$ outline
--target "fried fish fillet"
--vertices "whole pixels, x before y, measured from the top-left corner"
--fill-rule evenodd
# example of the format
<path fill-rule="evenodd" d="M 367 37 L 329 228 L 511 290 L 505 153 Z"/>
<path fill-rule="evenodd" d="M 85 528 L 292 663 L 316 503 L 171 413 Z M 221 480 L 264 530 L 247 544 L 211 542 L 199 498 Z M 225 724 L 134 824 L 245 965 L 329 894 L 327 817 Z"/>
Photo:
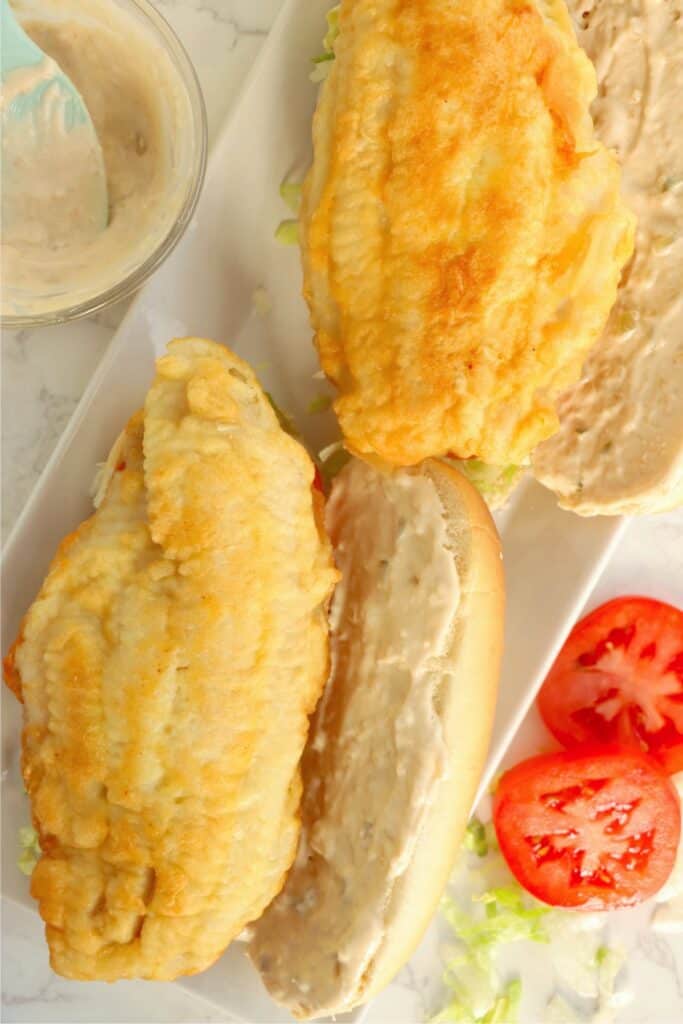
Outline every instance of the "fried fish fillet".
<path fill-rule="evenodd" d="M 43 852 L 31 882 L 45 922 L 52 966 L 59 974 L 77 979 L 172 978 L 207 968 L 246 923 L 256 918 L 279 890 L 296 851 L 301 784 L 298 765 L 313 711 L 328 673 L 326 604 L 337 575 L 312 491 L 313 465 L 300 445 L 284 433 L 249 367 L 222 346 L 196 338 L 174 341 L 161 359 L 144 410 L 131 419 L 110 462 L 113 471 L 98 511 L 62 543 L 5 666 L 8 681 L 24 704 L 23 771 Z"/>
<path fill-rule="evenodd" d="M 359 455 L 404 465 L 445 453 L 502 466 L 523 463 L 537 444 L 557 429 L 554 396 L 578 378 L 583 360 L 603 328 L 615 296 L 621 270 L 632 251 L 634 222 L 619 196 L 619 165 L 595 137 L 588 108 L 596 90 L 594 70 L 577 44 L 562 0 L 449 0 L 342 0 L 333 67 L 321 90 L 313 127 L 314 160 L 304 188 L 301 218 L 304 287 L 322 367 L 340 391 L 335 406 L 348 446 Z"/>

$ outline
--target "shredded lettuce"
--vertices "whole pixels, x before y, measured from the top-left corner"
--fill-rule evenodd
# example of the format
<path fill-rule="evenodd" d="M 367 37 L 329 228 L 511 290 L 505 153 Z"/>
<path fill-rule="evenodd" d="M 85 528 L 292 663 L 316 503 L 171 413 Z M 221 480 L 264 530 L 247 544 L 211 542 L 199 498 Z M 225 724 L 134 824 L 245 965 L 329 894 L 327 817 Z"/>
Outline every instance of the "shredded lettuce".
<path fill-rule="evenodd" d="M 283 182 L 280 187 L 280 196 L 291 211 L 293 213 L 298 214 L 301 203 L 303 185 L 301 183 L 289 182 Z"/>
<path fill-rule="evenodd" d="M 275 401 L 271 393 L 266 391 L 265 394 L 276 415 L 282 429 L 291 436 L 297 440 L 300 436 L 293 419 L 288 414 L 281 409 Z"/>
<path fill-rule="evenodd" d="M 448 457 L 447 460 L 466 476 L 493 508 L 499 508 L 504 505 L 518 480 L 524 471 L 524 467 L 511 464 L 507 466 L 494 466 L 475 458 L 462 460 Z"/>
<path fill-rule="evenodd" d="M 326 16 L 327 27 L 325 35 L 323 38 L 323 53 L 313 58 L 313 63 L 320 63 L 333 60 L 335 56 L 334 49 L 337 38 L 339 34 L 339 29 L 340 3 L 329 10 Z"/>
<path fill-rule="evenodd" d="M 275 232 L 275 237 L 276 241 L 283 245 L 292 246 L 298 245 L 299 241 L 299 225 L 297 220 L 293 219 L 287 219 L 280 222 Z"/>
<path fill-rule="evenodd" d="M 343 449 L 343 441 L 337 441 L 328 445 L 319 451 L 318 456 L 321 461 L 324 462 L 337 452 Z"/>
<path fill-rule="evenodd" d="M 336 4 L 326 15 L 327 26 L 327 30 L 323 40 L 323 46 L 325 53 L 334 55 L 334 48 L 339 32 L 340 4 Z"/>
<path fill-rule="evenodd" d="M 522 991 L 522 984 L 520 979 L 514 979 L 508 983 L 502 996 L 498 997 L 490 1011 L 482 1019 L 482 1024 L 516 1024 Z"/>
<path fill-rule="evenodd" d="M 480 858 L 484 858 L 490 853 L 498 850 L 497 839 L 493 822 L 484 823 L 475 815 L 470 820 L 466 829 L 463 844 L 464 849 Z"/>
<path fill-rule="evenodd" d="M 522 940 L 549 942 L 542 923 L 551 910 L 528 898 L 517 885 L 509 885 L 489 889 L 470 897 L 471 910 L 449 895 L 442 901 L 442 913 L 459 943 L 450 951 L 446 964 L 443 980 L 451 998 L 444 1009 L 434 1017 L 435 1021 L 465 1021 L 491 1024 L 516 1020 L 516 1010 L 521 990 L 520 983 L 513 983 L 502 989 L 495 966 L 496 956 L 502 944 Z M 481 839 L 481 832 L 475 828 L 476 833 Z"/>
<path fill-rule="evenodd" d="M 452 949 L 446 963 L 443 979 L 451 998 L 448 1005 L 458 1004 L 467 1009 L 471 1017 L 481 1017 L 489 1011 L 500 994 L 500 985 L 496 974 L 491 970 L 486 970 L 472 962 L 463 962 L 462 950 Z"/>
<path fill-rule="evenodd" d="M 330 69 L 330 64 L 334 59 L 335 55 L 334 50 L 336 40 L 339 34 L 339 25 L 340 5 L 338 4 L 326 14 L 327 30 L 323 40 L 323 53 L 311 59 L 315 67 L 310 76 L 311 81 L 318 83 L 326 78 Z"/>
<path fill-rule="evenodd" d="M 528 941 L 547 945 L 546 961 L 559 989 L 546 1005 L 544 1024 L 573 1024 L 590 1020 L 591 1024 L 613 1024 L 614 1008 L 629 998 L 628 990 L 615 991 L 618 976 L 625 959 L 622 952 L 605 945 L 602 936 L 605 924 L 604 915 L 580 913 L 548 907 L 525 892 L 514 880 L 497 845 L 493 825 L 474 817 L 469 823 L 463 843 L 463 852 L 440 910 L 454 937 L 444 952 L 444 1006 L 431 1019 L 434 1023 L 507 1024 L 516 1020 L 522 982 L 502 978 L 499 958 L 509 944 Z M 577 1012 L 563 993 L 593 1000 L 593 1015 Z"/>
<path fill-rule="evenodd" d="M 328 410 L 332 403 L 332 397 L 326 394 L 321 394 L 310 402 L 307 410 L 309 414 L 319 414 Z"/>
<path fill-rule="evenodd" d="M 473 1015 L 471 1007 L 455 998 L 437 1014 L 429 1019 L 432 1024 L 448 1024 L 452 1022 L 456 1024 L 516 1024 L 518 1017 L 518 1012 L 522 989 L 520 979 L 512 979 L 505 988 L 502 994 L 495 998 L 490 1008 L 483 1014 Z"/>
<path fill-rule="evenodd" d="M 325 461 L 321 466 L 321 473 L 328 486 L 336 476 L 341 471 L 351 458 L 350 454 L 344 450 L 340 450 Z"/>
<path fill-rule="evenodd" d="M 542 924 L 543 919 L 550 913 L 550 909 L 538 903 L 532 906 L 520 887 L 511 885 L 490 890 L 472 898 L 472 902 L 481 905 L 484 914 L 464 911 L 453 899 L 446 897 L 443 908 L 444 917 L 465 947 L 467 959 L 485 970 L 491 969 L 494 955 L 501 944 L 523 940 L 547 943 L 549 938 Z"/>
<path fill-rule="evenodd" d="M 470 821 L 467 827 L 464 838 L 463 843 L 464 848 L 470 852 L 474 853 L 479 857 L 484 857 L 488 852 L 488 840 L 486 827 L 475 815 Z"/>
<path fill-rule="evenodd" d="M 345 450 L 340 440 L 329 445 L 320 451 L 316 460 L 325 483 L 328 488 L 331 482 L 351 458 L 350 453 Z M 266 396 L 278 419 L 281 428 L 295 439 L 300 440 L 301 436 L 292 417 L 277 404 L 271 393 L 265 391 Z M 331 399 L 323 405 L 323 397 L 327 398 L 329 396 L 320 396 L 309 405 L 309 411 L 317 412 L 327 408 Z"/>
<path fill-rule="evenodd" d="M 351 458 L 350 453 L 344 449 L 342 441 L 330 445 L 320 451 L 319 456 L 319 462 L 321 474 L 328 487 L 336 475 L 341 471 Z"/>
<path fill-rule="evenodd" d="M 37 863 L 41 856 L 41 850 L 39 842 L 38 834 L 32 826 L 20 827 L 18 834 L 21 851 L 16 864 L 25 876 L 31 876 L 31 875 Z"/>
<path fill-rule="evenodd" d="M 289 246 L 298 245 L 299 241 L 299 226 L 297 218 L 289 218 L 281 221 L 275 232 L 275 238 L 280 244 Z M 301 183 L 291 182 L 283 182 L 280 186 L 279 192 L 282 199 L 292 213 L 298 214 L 300 206 L 303 187 Z"/>

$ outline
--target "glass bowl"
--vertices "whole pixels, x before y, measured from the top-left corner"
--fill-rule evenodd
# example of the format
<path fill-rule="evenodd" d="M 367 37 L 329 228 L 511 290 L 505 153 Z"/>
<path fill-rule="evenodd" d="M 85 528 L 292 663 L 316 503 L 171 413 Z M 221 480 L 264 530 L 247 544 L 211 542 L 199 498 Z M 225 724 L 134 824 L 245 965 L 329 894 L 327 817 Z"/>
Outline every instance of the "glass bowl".
<path fill-rule="evenodd" d="M 165 260 L 182 237 L 193 215 L 203 184 L 207 155 L 207 123 L 205 106 L 196 73 L 184 48 L 167 22 L 148 0 L 105 0 L 133 21 L 151 45 L 156 45 L 170 63 L 177 93 L 164 111 L 165 138 L 171 169 L 173 214 L 146 248 L 143 240 L 129 259 L 116 262 L 104 283 L 100 281 L 92 290 L 80 289 L 77 294 L 55 287 L 43 291 L 2 288 L 12 309 L 7 309 L 4 297 L 1 306 L 0 324 L 4 327 L 51 325 L 90 315 L 134 293 Z M 38 0 L 14 0 L 12 5 L 20 21 L 51 8 L 83 15 L 101 5 L 104 0 L 47 0 L 47 8 Z"/>

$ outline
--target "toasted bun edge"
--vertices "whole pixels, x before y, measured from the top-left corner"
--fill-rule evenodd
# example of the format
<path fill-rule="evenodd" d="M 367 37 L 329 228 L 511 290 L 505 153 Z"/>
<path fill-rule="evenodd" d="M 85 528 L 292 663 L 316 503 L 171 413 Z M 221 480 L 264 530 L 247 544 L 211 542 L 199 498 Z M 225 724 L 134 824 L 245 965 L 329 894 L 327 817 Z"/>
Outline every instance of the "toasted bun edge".
<path fill-rule="evenodd" d="M 456 558 L 461 588 L 461 598 L 452 645 L 442 660 L 443 679 L 439 695 L 439 712 L 449 759 L 447 775 L 438 784 L 407 869 L 395 885 L 386 912 L 386 934 L 357 992 L 357 997 L 345 1009 L 368 1001 L 388 984 L 413 953 L 434 915 L 460 850 L 462 840 L 486 757 L 493 723 L 503 645 L 504 611 L 504 578 L 500 540 L 488 508 L 476 489 L 456 469 L 431 459 L 421 467 L 436 485 L 446 518 L 449 541 Z"/>

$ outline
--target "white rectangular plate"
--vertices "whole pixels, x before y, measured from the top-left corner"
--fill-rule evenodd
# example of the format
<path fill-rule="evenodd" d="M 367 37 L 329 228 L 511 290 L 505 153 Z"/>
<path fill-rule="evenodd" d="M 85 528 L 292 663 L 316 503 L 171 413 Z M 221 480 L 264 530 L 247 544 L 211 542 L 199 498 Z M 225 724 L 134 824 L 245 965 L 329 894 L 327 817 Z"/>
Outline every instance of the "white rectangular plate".
<path fill-rule="evenodd" d="M 181 245 L 140 294 L 111 343 L 8 542 L 3 561 L 3 652 L 15 637 L 21 617 L 38 590 L 59 540 L 91 512 L 90 490 L 96 463 L 102 460 L 130 414 L 141 405 L 152 376 L 154 360 L 171 338 L 190 334 L 211 337 L 231 345 L 255 367 L 264 385 L 293 418 L 313 451 L 338 437 L 333 416 L 307 414 L 308 403 L 325 387 L 314 375 L 318 369 L 301 291 L 298 251 L 279 247 L 273 236 L 278 221 L 288 215 L 278 193 L 283 179 L 299 180 L 310 159 L 310 123 L 316 92 L 309 80 L 310 57 L 320 51 L 328 0 L 288 0 L 259 57 L 237 107 L 216 145 L 196 217 Z M 508 594 L 505 661 L 495 727 L 483 789 L 499 763 L 555 653 L 603 567 L 620 533 L 621 522 L 604 519 L 584 520 L 558 510 L 551 496 L 533 483 L 523 484 L 498 523 L 503 539 Z M 17 829 L 30 820 L 19 773 L 20 710 L 6 690 L 3 694 L 3 835 L 2 892 L 9 898 L 31 906 L 27 881 L 16 867 Z M 274 1007 L 237 944 L 232 947 L 213 969 L 183 984 L 221 1007 L 229 1019 L 272 1022 L 292 1019 Z M 273 308 L 267 316 L 256 314 L 252 298 L 256 288 L 265 288 Z"/>

